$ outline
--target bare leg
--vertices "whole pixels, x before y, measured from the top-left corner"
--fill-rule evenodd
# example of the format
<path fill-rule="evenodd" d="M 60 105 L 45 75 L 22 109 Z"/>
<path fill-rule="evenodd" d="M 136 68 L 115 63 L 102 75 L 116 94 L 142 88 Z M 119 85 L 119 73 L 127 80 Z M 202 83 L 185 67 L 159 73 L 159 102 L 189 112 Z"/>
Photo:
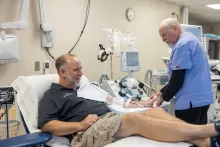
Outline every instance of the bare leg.
<path fill-rule="evenodd" d="M 192 140 L 205 138 L 208 137 L 217 135 L 213 124 L 203 125 L 193 125 L 181 122 L 165 120 L 161 119 L 153 118 L 148 116 L 144 116 L 136 113 L 129 113 L 124 115 L 121 125 L 115 135 L 116 139 L 122 138 L 137 134 L 153 140 L 168 142 L 175 142 Z"/>
<path fill-rule="evenodd" d="M 173 121 L 185 123 L 184 121 L 175 117 L 174 117 L 165 111 L 164 109 L 160 108 L 154 108 L 152 109 L 151 109 L 147 111 L 146 111 L 145 115 L 151 117 L 161 119 Z M 199 147 L 206 146 L 207 142 L 209 142 L 209 138 L 205 138 L 203 139 L 193 140 L 185 141 L 191 144 L 193 144 L 199 146 Z"/>

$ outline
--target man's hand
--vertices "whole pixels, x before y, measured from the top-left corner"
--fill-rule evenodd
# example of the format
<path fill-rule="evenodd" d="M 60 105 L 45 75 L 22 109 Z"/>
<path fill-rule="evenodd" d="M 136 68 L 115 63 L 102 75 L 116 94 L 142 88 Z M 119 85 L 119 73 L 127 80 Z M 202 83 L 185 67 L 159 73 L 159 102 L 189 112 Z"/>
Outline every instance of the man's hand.
<path fill-rule="evenodd" d="M 154 96 L 146 101 L 144 105 L 146 107 L 153 107 L 154 102 L 158 100 L 158 96 L 154 95 Z"/>
<path fill-rule="evenodd" d="M 160 95 L 156 102 L 156 106 L 159 107 L 161 106 L 164 101 L 161 95 Z"/>
<path fill-rule="evenodd" d="M 157 96 L 157 99 L 159 95 L 162 94 L 160 91 L 157 91 L 155 94 L 150 97 L 150 99 L 156 99 Z"/>
<path fill-rule="evenodd" d="M 81 122 L 81 128 L 82 126 L 81 130 L 83 130 L 83 131 L 87 129 L 92 125 L 98 121 L 99 119 L 100 118 L 96 115 L 91 114 L 89 115 L 82 121 Z"/>
<path fill-rule="evenodd" d="M 132 104 L 137 104 L 135 105 L 137 106 L 132 108 L 144 108 L 145 107 L 152 108 L 154 103 L 158 98 L 159 97 L 155 96 L 151 99 L 146 100 L 148 101 L 131 101 Z"/>

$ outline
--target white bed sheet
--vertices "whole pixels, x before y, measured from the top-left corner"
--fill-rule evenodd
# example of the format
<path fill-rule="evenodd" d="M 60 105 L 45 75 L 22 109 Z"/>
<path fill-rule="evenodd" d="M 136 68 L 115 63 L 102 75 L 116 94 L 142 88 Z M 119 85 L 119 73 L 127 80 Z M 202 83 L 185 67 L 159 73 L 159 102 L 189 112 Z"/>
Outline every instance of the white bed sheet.
<path fill-rule="evenodd" d="M 107 147 L 188 147 L 191 145 L 189 144 L 184 142 L 172 143 L 160 142 L 148 139 L 138 136 L 131 136 L 133 137 L 128 137 L 117 141 L 108 145 L 104 146 Z"/>

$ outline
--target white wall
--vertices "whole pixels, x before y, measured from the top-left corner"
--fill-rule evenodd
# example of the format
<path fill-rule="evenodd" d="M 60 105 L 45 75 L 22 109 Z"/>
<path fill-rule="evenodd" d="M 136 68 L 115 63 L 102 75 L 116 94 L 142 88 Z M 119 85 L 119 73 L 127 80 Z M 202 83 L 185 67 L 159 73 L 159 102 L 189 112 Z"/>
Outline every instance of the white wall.
<path fill-rule="evenodd" d="M 220 23 L 215 23 L 215 24 L 208 22 L 203 22 L 196 19 L 192 17 L 190 17 L 189 20 L 189 24 L 197 25 L 201 25 L 203 28 L 203 33 L 212 33 L 218 35 L 220 35 Z"/>
<path fill-rule="evenodd" d="M 113 28 L 119 30 L 125 30 L 131 32 L 132 35 L 137 37 L 137 48 L 141 53 L 141 71 L 135 74 L 135 76 L 143 80 L 147 66 L 156 69 L 161 68 L 165 69 L 166 68 L 160 59 L 161 56 L 168 56 L 168 51 L 167 46 L 162 42 L 158 32 L 158 26 L 163 19 L 170 17 L 172 12 L 176 12 L 179 16 L 180 12 L 180 7 L 176 5 L 158 0 L 91 0 L 91 7 L 89 19 L 83 35 L 79 43 L 72 53 L 76 54 L 80 58 L 83 65 L 83 72 L 93 81 L 98 80 L 105 68 L 110 77 L 109 62 L 102 63 L 97 60 L 97 56 L 98 44 L 105 44 L 104 34 L 102 30 L 104 28 Z M 67 0 L 63 1 L 59 0 L 44 0 L 45 8 L 45 17 L 46 21 L 54 26 L 54 32 L 55 46 L 50 52 L 56 57 L 68 52 L 78 38 L 84 22 L 84 16 L 87 0 Z M 4 65 L 0 65 L 0 85 L 8 85 L 20 75 L 43 74 L 43 69 L 39 72 L 34 72 L 34 61 L 40 61 L 42 65 L 44 59 L 49 59 L 49 57 L 40 44 L 40 30 L 39 32 L 40 17 L 38 7 L 38 1 L 31 0 L 28 21 L 29 26 L 27 30 L 19 31 L 12 30 L 11 32 L 18 35 L 20 42 L 20 47 L 21 61 L 16 63 L 12 63 Z M 0 0 L 0 23 L 16 20 L 18 19 L 20 4 L 20 0 Z M 136 11 L 136 19 L 132 22 L 128 22 L 125 17 L 125 12 L 128 7 L 133 7 Z M 113 69 L 115 73 L 114 78 L 120 77 L 125 74 L 120 71 L 120 63 L 118 58 L 114 57 L 114 65 Z M 53 60 L 51 73 L 56 73 Z"/>
<path fill-rule="evenodd" d="M 220 24 L 214 24 L 213 27 L 213 32 L 218 35 L 220 35 Z"/>
<path fill-rule="evenodd" d="M 211 25 L 207 23 L 201 22 L 200 21 L 193 18 L 189 18 L 189 24 L 194 25 L 201 25 L 203 30 L 203 33 L 212 33 L 212 26 Z"/>

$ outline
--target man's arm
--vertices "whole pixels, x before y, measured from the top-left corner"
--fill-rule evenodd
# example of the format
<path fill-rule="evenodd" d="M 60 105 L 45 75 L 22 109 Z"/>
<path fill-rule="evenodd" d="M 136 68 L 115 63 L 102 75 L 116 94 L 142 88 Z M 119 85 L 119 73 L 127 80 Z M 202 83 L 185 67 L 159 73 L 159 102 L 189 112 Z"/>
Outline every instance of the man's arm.
<path fill-rule="evenodd" d="M 152 107 L 154 102 L 155 101 L 157 100 L 154 98 L 150 99 L 146 101 L 131 101 L 128 103 L 123 100 L 124 99 L 118 100 L 118 99 L 113 97 L 109 95 L 108 94 L 107 99 L 108 104 L 114 104 L 122 106 L 124 108 L 139 108 L 148 107 Z"/>
<path fill-rule="evenodd" d="M 82 124 L 81 126 L 80 122 L 65 122 L 56 120 L 52 120 L 54 121 L 51 121 L 45 124 L 41 129 L 42 132 L 48 132 L 52 134 L 57 136 L 61 136 L 71 134 L 82 130 Z"/>
<path fill-rule="evenodd" d="M 57 136 L 61 136 L 75 133 L 80 131 L 84 131 L 85 130 L 95 123 L 99 118 L 97 115 L 88 115 L 83 121 L 79 122 L 66 122 L 55 120 L 53 120 L 45 124 L 41 129 L 42 132 L 48 132 L 52 134 Z"/>
<path fill-rule="evenodd" d="M 169 82 L 166 86 L 166 87 L 163 92 L 162 94 L 162 98 L 166 101 L 169 101 L 181 88 L 184 82 L 185 77 L 186 69 L 183 69 L 179 70 L 173 70 L 172 73 L 171 78 Z"/>
<path fill-rule="evenodd" d="M 166 84 L 165 86 L 154 94 L 150 96 L 150 99 L 154 99 L 160 96 L 165 90 L 167 86 Z"/>
<path fill-rule="evenodd" d="M 113 104 L 121 106 L 124 108 L 136 108 L 145 107 L 140 105 L 139 105 L 135 103 L 130 102 L 128 103 L 126 102 L 122 99 L 120 100 L 109 95 L 108 95 L 106 99 L 108 104 L 112 105 Z"/>
<path fill-rule="evenodd" d="M 54 100 L 49 97 L 51 95 L 47 92 L 46 92 L 41 100 L 39 104 L 38 113 L 38 128 L 42 130 L 40 131 L 47 132 L 48 132 L 54 135 L 61 136 L 66 135 L 80 131 L 85 130 L 99 119 L 97 115 L 88 115 L 83 121 L 79 122 L 70 122 L 58 121 L 60 120 L 59 116 L 58 111 L 59 110 Z"/>
<path fill-rule="evenodd" d="M 167 85 L 166 85 L 160 90 L 160 94 L 164 92 L 167 87 Z M 158 96 L 159 96 L 159 95 L 158 94 Z"/>
<path fill-rule="evenodd" d="M 146 101 L 132 101 L 131 103 L 137 104 L 139 107 L 145 107 L 152 108 L 154 103 L 158 98 L 159 97 L 155 97 L 151 98 Z"/>
<path fill-rule="evenodd" d="M 161 106 L 161 105 L 165 99 L 165 101 L 168 101 L 180 90 L 183 85 L 185 77 L 186 69 L 183 69 L 179 70 L 174 70 L 172 73 L 169 83 L 166 85 L 159 91 L 154 95 L 150 97 L 156 96 L 154 97 L 157 98 L 156 107 Z"/>

